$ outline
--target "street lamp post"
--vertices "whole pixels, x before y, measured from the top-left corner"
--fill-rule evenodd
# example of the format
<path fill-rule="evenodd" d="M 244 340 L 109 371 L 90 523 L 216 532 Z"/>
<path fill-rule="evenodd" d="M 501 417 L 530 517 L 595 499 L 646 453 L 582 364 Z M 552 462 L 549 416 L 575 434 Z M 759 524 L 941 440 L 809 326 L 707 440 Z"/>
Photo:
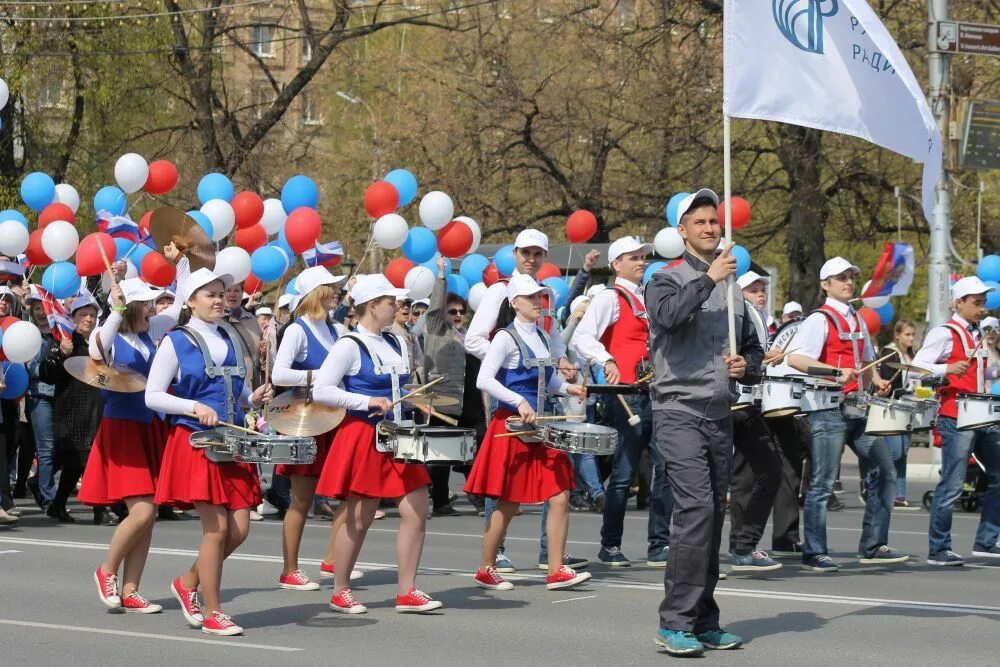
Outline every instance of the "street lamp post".
<path fill-rule="evenodd" d="M 380 137 L 376 117 L 371 107 L 362 99 L 344 91 L 338 90 L 334 93 L 349 104 L 363 106 L 369 115 L 373 134 L 373 143 L 372 182 L 379 180 L 381 171 L 381 150 Z M 373 271 L 378 272 L 382 272 L 382 250 L 376 243 L 373 249 L 371 261 Z"/>

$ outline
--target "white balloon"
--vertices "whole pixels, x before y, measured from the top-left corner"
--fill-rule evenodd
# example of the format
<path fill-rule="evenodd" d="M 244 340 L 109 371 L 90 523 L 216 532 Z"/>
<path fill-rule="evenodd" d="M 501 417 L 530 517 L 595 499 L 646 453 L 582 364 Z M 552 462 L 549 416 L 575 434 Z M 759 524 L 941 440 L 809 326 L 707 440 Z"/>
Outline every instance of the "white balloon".
<path fill-rule="evenodd" d="M 42 339 L 40 332 L 34 324 L 26 321 L 18 321 L 7 328 L 3 335 L 2 348 L 8 360 L 14 363 L 25 363 L 36 357 L 41 349 Z"/>
<path fill-rule="evenodd" d="M 658 232 L 654 239 L 654 248 L 659 256 L 669 259 L 673 259 L 681 256 L 684 250 L 685 244 L 678 231 L 672 227 L 666 227 Z"/>
<path fill-rule="evenodd" d="M 452 200 L 446 193 L 439 191 L 431 191 L 421 199 L 419 206 L 419 216 L 423 224 L 428 228 L 435 231 L 440 229 L 453 219 L 454 207 Z"/>
<path fill-rule="evenodd" d="M 473 236 L 473 242 L 470 248 L 467 252 L 468 254 L 475 253 L 481 243 L 482 234 L 481 229 L 477 222 L 473 219 L 467 216 L 459 216 L 454 219 L 464 223 L 471 229 Z"/>
<path fill-rule="evenodd" d="M 223 273 L 231 275 L 235 282 L 243 282 L 249 275 L 251 271 L 251 258 L 245 249 L 235 246 L 225 248 L 218 252 L 216 258 L 215 273 L 219 274 Z"/>
<path fill-rule="evenodd" d="M 128 153 L 123 155 L 117 160 L 114 171 L 117 184 L 126 193 L 133 193 L 143 188 L 149 176 L 149 167 L 147 161 L 142 156 L 135 153 Z"/>
<path fill-rule="evenodd" d="M 9 100 L 9 88 L 6 82 L 0 77 L 0 109 L 4 108 Z"/>
<path fill-rule="evenodd" d="M 424 299 L 430 297 L 434 287 L 435 279 L 434 275 L 431 270 L 423 266 L 417 266 L 409 270 L 404 280 L 404 287 L 409 290 L 409 298 L 414 299 Z"/>
<path fill-rule="evenodd" d="M 484 283 L 480 282 L 470 288 L 468 300 L 469 305 L 473 310 L 477 310 L 488 289 L 488 288 Z"/>
<path fill-rule="evenodd" d="M 57 220 L 47 225 L 44 229 L 41 236 L 42 249 L 48 257 L 54 261 L 64 261 L 69 259 L 76 251 L 79 244 L 79 234 L 75 227 L 67 221 Z"/>
<path fill-rule="evenodd" d="M 281 199 L 272 198 L 264 200 L 264 213 L 260 223 L 265 229 L 268 235 L 275 235 L 283 228 L 287 215 L 280 200 Z"/>
<path fill-rule="evenodd" d="M 7 220 L 0 223 L 0 253 L 10 257 L 14 257 L 24 252 L 28 245 L 29 239 L 29 233 L 26 227 L 20 222 L 16 220 Z"/>
<path fill-rule="evenodd" d="M 80 197 L 76 189 L 71 185 L 64 183 L 56 185 L 56 196 L 55 201 L 66 205 L 76 214 L 80 204 Z"/>
<path fill-rule="evenodd" d="M 226 201 L 219 199 L 213 199 L 208 201 L 201 207 L 200 211 L 208 217 L 212 224 L 213 232 L 212 241 L 219 242 L 226 238 L 232 231 L 235 225 L 235 213 L 231 205 Z"/>
<path fill-rule="evenodd" d="M 138 270 L 129 258 L 126 262 L 126 272 L 125 277 L 126 279 L 138 277 Z"/>
<path fill-rule="evenodd" d="M 891 297 L 886 296 L 877 296 L 862 299 L 864 306 L 874 309 L 880 308 L 888 303 Z M 860 293 L 863 294 L 869 288 L 871 281 L 869 280 L 864 285 Z"/>
<path fill-rule="evenodd" d="M 373 232 L 374 241 L 382 247 L 386 249 L 395 249 L 400 248 L 407 239 L 409 228 L 405 219 L 401 216 L 394 213 L 390 213 L 381 217 L 374 223 Z"/>

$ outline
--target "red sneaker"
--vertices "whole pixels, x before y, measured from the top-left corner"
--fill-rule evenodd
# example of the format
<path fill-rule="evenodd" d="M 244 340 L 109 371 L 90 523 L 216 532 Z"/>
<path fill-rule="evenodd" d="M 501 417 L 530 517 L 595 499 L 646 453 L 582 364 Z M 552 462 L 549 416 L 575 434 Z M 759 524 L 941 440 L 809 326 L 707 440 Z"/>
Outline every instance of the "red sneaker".
<path fill-rule="evenodd" d="M 151 603 L 139 594 L 134 592 L 122 599 L 121 607 L 126 612 L 133 613 L 150 614 L 162 612 L 162 605 Z"/>
<path fill-rule="evenodd" d="M 205 621 L 197 596 L 197 589 L 188 590 L 183 588 L 180 576 L 171 584 L 171 593 L 177 599 L 181 606 L 182 613 L 189 624 L 193 627 L 202 627 Z"/>
<path fill-rule="evenodd" d="M 349 589 L 345 589 L 339 594 L 332 596 L 329 607 L 333 610 L 341 613 L 352 614 L 360 614 L 365 613 L 369 610 L 357 600 Z"/>
<path fill-rule="evenodd" d="M 434 600 L 425 593 L 412 587 L 406 596 L 396 596 L 396 611 L 402 613 L 417 613 L 431 611 L 441 608 L 444 605 L 439 601 Z"/>
<path fill-rule="evenodd" d="M 591 573 L 586 572 L 582 573 L 578 573 L 567 566 L 563 566 L 554 574 L 548 575 L 546 581 L 546 589 L 551 590 L 566 589 L 580 584 L 592 578 Z"/>
<path fill-rule="evenodd" d="M 244 629 L 240 626 L 233 622 L 229 616 L 217 610 L 207 619 L 204 622 L 201 629 L 203 633 L 224 636 L 231 636 L 243 634 Z"/>
<path fill-rule="evenodd" d="M 310 580 L 308 576 L 301 570 L 296 570 L 286 575 L 281 575 L 279 579 L 279 588 L 290 590 L 307 591 L 314 591 L 320 589 L 320 585 Z"/>
<path fill-rule="evenodd" d="M 334 565 L 321 562 L 320 569 L 321 576 L 325 578 L 330 578 L 334 577 Z M 353 581 L 362 578 L 363 574 L 360 570 L 352 570 L 350 580 Z"/>
<path fill-rule="evenodd" d="M 118 580 L 116 574 L 105 574 L 99 565 L 95 572 L 94 578 L 101 601 L 104 605 L 110 608 L 118 608 L 123 604 L 118 589 Z"/>
<path fill-rule="evenodd" d="M 476 584 L 483 588 L 494 590 L 510 590 L 514 588 L 513 584 L 503 579 L 497 571 L 495 567 L 490 566 L 485 568 L 480 568 L 477 572 L 474 577 Z"/>

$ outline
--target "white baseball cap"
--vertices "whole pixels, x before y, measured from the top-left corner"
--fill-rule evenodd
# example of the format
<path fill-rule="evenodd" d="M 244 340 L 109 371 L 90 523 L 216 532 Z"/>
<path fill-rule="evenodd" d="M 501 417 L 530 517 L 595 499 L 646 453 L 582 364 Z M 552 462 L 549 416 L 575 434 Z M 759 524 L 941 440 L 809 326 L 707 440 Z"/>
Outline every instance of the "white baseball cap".
<path fill-rule="evenodd" d="M 609 267 L 613 261 L 623 255 L 641 251 L 649 254 L 652 250 L 652 244 L 644 243 L 637 237 L 628 236 L 617 240 L 611 243 L 608 249 L 608 262 Z"/>
<path fill-rule="evenodd" d="M 289 308 L 291 304 L 294 299 L 294 295 L 290 294 L 284 294 L 280 296 L 277 302 L 277 307 L 280 311 L 281 308 Z"/>
<path fill-rule="evenodd" d="M 677 219 L 679 222 L 697 199 L 706 197 L 712 200 L 717 208 L 720 202 L 718 195 L 710 189 L 703 188 L 683 199 L 678 206 L 677 213 Z"/>
<path fill-rule="evenodd" d="M 349 294 L 356 306 L 384 296 L 391 296 L 397 298 L 405 297 L 409 294 L 409 290 L 402 288 L 396 288 L 383 274 L 371 274 L 363 276 L 359 276 Z"/>
<path fill-rule="evenodd" d="M 548 237 L 541 231 L 533 229 L 527 229 L 520 232 L 516 238 L 514 246 L 517 248 L 540 247 L 548 253 L 549 247 Z"/>
<path fill-rule="evenodd" d="M 1000 330 L 1000 319 L 992 316 L 987 316 L 980 322 L 980 326 L 983 330 L 988 328 L 996 330 Z"/>
<path fill-rule="evenodd" d="M 803 308 L 801 304 L 795 301 L 790 301 L 785 303 L 782 309 L 782 315 L 786 316 L 796 312 L 801 313 L 803 312 Z"/>
<path fill-rule="evenodd" d="M 260 307 L 253 313 L 257 316 L 273 316 L 273 310 L 269 307 Z"/>
<path fill-rule="evenodd" d="M 17 295 L 8 286 L 4 285 L 0 287 L 0 298 L 8 297 L 15 302 L 17 299 Z"/>
<path fill-rule="evenodd" d="M 300 300 L 316 288 L 323 285 L 334 285 L 346 280 L 346 275 L 335 276 L 324 267 L 320 266 L 308 268 L 300 273 L 295 282 L 295 286 Z"/>
<path fill-rule="evenodd" d="M 953 300 L 961 299 L 966 296 L 985 294 L 994 290 L 995 288 L 987 286 L 981 279 L 976 276 L 967 276 L 957 281 L 951 288 L 951 295 Z"/>
<path fill-rule="evenodd" d="M 848 271 L 852 271 L 856 274 L 860 273 L 860 268 L 852 264 L 847 260 L 839 256 L 826 261 L 821 268 L 819 276 L 821 280 L 825 280 L 833 276 L 839 275 Z"/>
<path fill-rule="evenodd" d="M 419 299 L 413 301 L 411 305 L 413 307 L 418 305 L 422 305 L 429 308 L 430 304 L 429 299 Z"/>
<path fill-rule="evenodd" d="M 517 274 L 511 278 L 507 285 L 507 299 L 512 302 L 513 299 L 518 296 L 527 296 L 548 290 L 548 288 L 539 284 L 532 277 L 525 274 Z"/>
<path fill-rule="evenodd" d="M 166 289 L 161 291 L 161 293 L 156 298 L 157 301 L 163 298 L 169 298 L 172 300 L 176 300 L 176 295 L 172 290 Z"/>
<path fill-rule="evenodd" d="M 182 294 L 182 300 L 186 303 L 197 290 L 215 281 L 221 281 L 224 288 L 228 289 L 234 282 L 233 276 L 225 273 L 217 274 L 207 268 L 200 268 L 189 276 L 180 290 Z M 156 291 L 154 296 L 142 299 L 147 300 L 155 299 L 160 292 Z"/>
<path fill-rule="evenodd" d="M 157 289 L 138 278 L 131 278 L 120 281 L 120 285 L 125 299 L 125 303 L 153 301 L 163 294 L 162 290 Z"/>
<path fill-rule="evenodd" d="M 737 283 L 740 289 L 745 289 L 755 282 L 761 281 L 768 282 L 769 280 L 769 276 L 763 276 L 753 271 L 748 271 L 737 279 Z"/>

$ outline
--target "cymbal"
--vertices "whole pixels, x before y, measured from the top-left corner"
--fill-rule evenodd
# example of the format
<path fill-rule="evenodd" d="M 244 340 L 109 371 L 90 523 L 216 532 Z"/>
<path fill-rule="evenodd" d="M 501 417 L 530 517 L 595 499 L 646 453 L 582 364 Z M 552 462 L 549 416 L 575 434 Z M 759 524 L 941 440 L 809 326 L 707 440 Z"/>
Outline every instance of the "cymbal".
<path fill-rule="evenodd" d="M 926 369 L 909 364 L 905 364 L 897 362 L 886 362 L 886 366 L 896 370 L 900 370 L 916 374 L 917 375 L 927 375 L 932 373 Z"/>
<path fill-rule="evenodd" d="M 165 246 L 172 242 L 188 257 L 192 272 L 201 268 L 215 269 L 215 246 L 198 223 L 183 211 L 173 207 L 165 206 L 157 209 L 152 213 L 149 226 L 151 235 L 158 251 L 162 253 Z"/>
<path fill-rule="evenodd" d="M 420 406 L 435 406 L 440 407 L 458 405 L 460 399 L 453 397 L 444 395 L 439 393 L 429 392 L 426 392 L 404 399 L 404 402 Z"/>
<path fill-rule="evenodd" d="M 317 436 L 328 432 L 340 424 L 347 414 L 344 409 L 331 407 L 307 400 L 305 388 L 298 388 L 281 394 L 271 401 L 267 412 L 269 425 L 281 434 L 296 436 Z"/>
<path fill-rule="evenodd" d="M 135 393 L 143 391 L 146 386 L 147 378 L 141 374 L 128 368 L 107 365 L 84 356 L 77 356 L 64 360 L 64 369 L 74 378 L 88 385 L 121 393 Z"/>

